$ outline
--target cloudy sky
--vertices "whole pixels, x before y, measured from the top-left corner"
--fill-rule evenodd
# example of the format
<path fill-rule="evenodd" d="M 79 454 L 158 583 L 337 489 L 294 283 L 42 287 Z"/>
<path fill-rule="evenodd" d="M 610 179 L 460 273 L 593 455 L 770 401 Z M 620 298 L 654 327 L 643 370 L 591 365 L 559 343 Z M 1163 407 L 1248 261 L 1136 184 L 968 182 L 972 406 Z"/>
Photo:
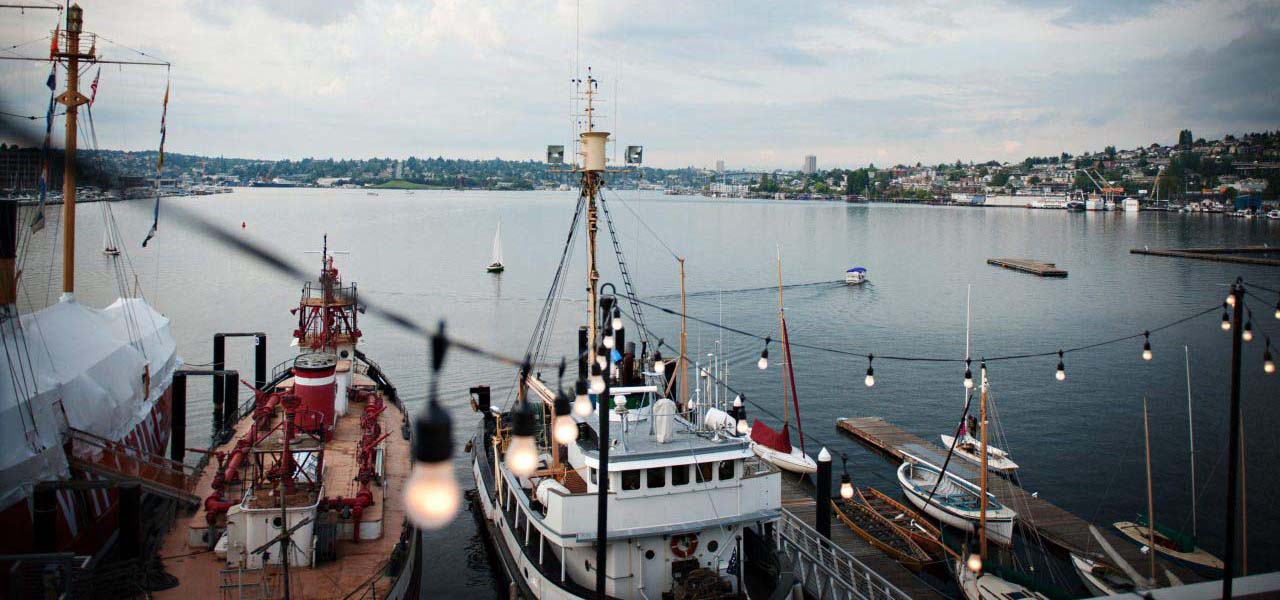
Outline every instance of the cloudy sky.
<path fill-rule="evenodd" d="M 1280 127 L 1280 1 L 1172 2 L 1089 0 L 922 2 L 600 2 L 306 0 L 82 0 L 88 29 L 128 48 L 101 40 L 98 50 L 108 59 L 138 59 L 130 47 L 173 62 L 168 150 L 187 153 L 266 158 L 408 156 L 539 158 L 545 145 L 569 141 L 571 79 L 576 51 L 581 69 L 592 66 L 609 101 L 603 121 L 623 144 L 645 144 L 647 162 L 655 166 L 711 166 L 719 158 L 732 167 L 799 168 L 805 154 L 817 154 L 821 168 L 897 162 L 1005 159 L 1173 141 L 1181 127 L 1207 137 Z M 162 67 L 104 67 L 94 122 L 103 148 L 154 148 L 166 72 Z M 0 106 L 11 113 L 43 114 L 47 66 L 0 60 Z M 53 12 L 0 13 L 0 48 L 45 37 L 54 24 Z M 39 55 L 48 45 L 37 41 L 7 52 Z M 20 121 L 4 117 L 4 132 Z"/>

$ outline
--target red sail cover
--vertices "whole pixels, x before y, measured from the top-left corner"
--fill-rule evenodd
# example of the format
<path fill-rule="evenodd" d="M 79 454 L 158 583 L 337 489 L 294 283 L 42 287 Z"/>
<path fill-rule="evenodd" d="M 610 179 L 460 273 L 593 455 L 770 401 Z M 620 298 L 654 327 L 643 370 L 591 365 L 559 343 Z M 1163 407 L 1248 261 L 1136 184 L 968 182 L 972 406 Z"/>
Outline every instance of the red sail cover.
<path fill-rule="evenodd" d="M 789 439 L 789 433 L 788 426 L 785 422 L 781 431 L 775 431 L 757 419 L 753 423 L 750 435 L 751 439 L 755 442 L 777 451 L 788 454 L 793 450 Z"/>

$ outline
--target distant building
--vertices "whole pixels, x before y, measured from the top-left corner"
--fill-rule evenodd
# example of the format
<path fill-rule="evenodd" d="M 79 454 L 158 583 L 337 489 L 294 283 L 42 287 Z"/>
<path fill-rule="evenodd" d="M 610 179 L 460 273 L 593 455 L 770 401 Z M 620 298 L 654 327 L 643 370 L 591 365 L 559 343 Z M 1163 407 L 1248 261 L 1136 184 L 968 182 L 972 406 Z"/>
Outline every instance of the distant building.
<path fill-rule="evenodd" d="M 816 155 L 806 155 L 804 161 L 804 165 L 802 172 L 807 175 L 811 175 L 817 172 Z"/>
<path fill-rule="evenodd" d="M 725 167 L 724 160 L 716 160 L 716 171 L 721 174 L 724 173 Z"/>

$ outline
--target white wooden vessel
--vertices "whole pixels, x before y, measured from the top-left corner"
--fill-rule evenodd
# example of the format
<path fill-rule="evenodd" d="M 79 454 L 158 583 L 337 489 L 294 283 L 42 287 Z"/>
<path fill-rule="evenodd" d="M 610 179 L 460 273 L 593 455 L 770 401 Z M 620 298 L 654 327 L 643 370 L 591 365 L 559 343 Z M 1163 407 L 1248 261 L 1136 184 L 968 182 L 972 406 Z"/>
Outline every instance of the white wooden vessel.
<path fill-rule="evenodd" d="M 751 449 L 757 456 L 775 466 L 786 471 L 799 474 L 809 474 L 816 473 L 818 463 L 797 447 L 792 447 L 791 452 L 784 453 L 756 442 L 750 442 Z"/>
<path fill-rule="evenodd" d="M 949 448 L 955 445 L 955 454 L 975 464 L 981 464 L 981 441 L 966 433 L 960 437 L 958 444 L 955 436 L 941 435 L 944 447 Z M 1009 458 L 1006 452 L 994 446 L 989 446 L 987 454 L 987 469 L 1002 473 L 1011 473 L 1019 468 L 1017 464 Z"/>
<path fill-rule="evenodd" d="M 943 478 L 938 467 L 918 458 L 908 457 L 897 470 L 899 483 L 910 502 L 931 516 L 961 530 L 977 532 L 980 516 L 979 487 L 949 472 Z M 988 493 L 987 522 L 987 534 L 989 539 L 1003 545 L 1010 545 L 1017 512 L 997 502 L 994 496 Z M 937 490 L 930 495 L 937 483 Z"/>

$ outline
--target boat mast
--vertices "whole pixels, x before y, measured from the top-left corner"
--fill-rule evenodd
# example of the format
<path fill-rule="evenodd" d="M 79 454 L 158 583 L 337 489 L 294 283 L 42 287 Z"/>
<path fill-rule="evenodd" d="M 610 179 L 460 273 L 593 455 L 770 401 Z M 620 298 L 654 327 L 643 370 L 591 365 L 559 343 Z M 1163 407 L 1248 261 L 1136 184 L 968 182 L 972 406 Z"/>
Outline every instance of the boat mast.
<path fill-rule="evenodd" d="M 789 379 L 787 375 L 790 368 L 790 359 L 786 350 L 787 341 L 786 334 L 781 268 L 780 249 L 780 245 L 777 249 L 776 266 L 778 282 L 778 309 L 784 349 L 784 359 L 787 363 L 788 369 L 782 371 L 783 378 L 784 412 L 784 428 L 789 422 L 789 417 L 790 411 L 789 404 L 790 400 L 787 386 Z"/>
<path fill-rule="evenodd" d="M 979 530 L 980 556 L 985 565 L 987 558 L 987 509 L 988 505 L 987 486 L 988 482 L 987 421 L 986 411 L 988 386 L 985 363 L 981 367 L 980 420 L 981 454 L 980 477 L 980 526 Z"/>
<path fill-rule="evenodd" d="M 1149 430 L 1149 422 L 1146 395 L 1143 399 L 1144 432 L 1148 513 L 1148 553 L 1150 569 L 1150 578 L 1153 583 L 1156 579 L 1156 565 L 1155 556 L 1157 552 L 1155 542 L 1155 526 L 1154 507 L 1152 488 Z"/>
<path fill-rule="evenodd" d="M 52 58 L 66 59 L 67 90 L 57 97 L 57 101 L 66 106 L 65 117 L 64 181 L 63 186 L 63 264 L 61 301 L 74 300 L 75 230 L 77 120 L 79 106 L 88 102 L 88 98 L 78 91 L 80 59 L 93 60 L 93 54 L 80 54 L 80 39 L 83 23 L 83 10 L 75 3 L 67 11 L 65 33 L 67 45 L 66 51 L 53 53 Z"/>
<path fill-rule="evenodd" d="M 680 279 L 681 309 L 680 354 L 679 361 L 682 392 L 682 398 L 686 408 L 690 400 L 689 391 L 687 350 L 687 332 L 686 321 L 687 309 L 685 289 L 685 261 L 684 257 L 679 257 Z"/>
<path fill-rule="evenodd" d="M 1195 467 L 1194 430 L 1193 422 L 1194 418 L 1192 407 L 1191 379 L 1189 365 L 1189 350 L 1188 346 L 1184 345 L 1184 352 L 1186 368 L 1188 414 L 1188 422 L 1190 449 L 1191 504 L 1192 508 L 1192 519 L 1191 523 L 1193 538 L 1196 537 L 1196 527 L 1197 501 Z"/>
<path fill-rule="evenodd" d="M 608 132 L 595 132 L 593 119 L 596 82 L 589 67 L 585 93 L 586 103 L 585 113 L 587 130 L 580 134 L 581 154 L 583 158 L 583 166 L 581 180 L 581 194 L 587 198 L 587 223 L 588 301 L 589 339 L 594 346 L 598 327 L 597 302 L 599 274 L 597 264 L 597 244 L 598 216 L 596 202 L 600 184 L 599 173 L 604 170 L 605 156 L 605 144 L 608 138 Z"/>

